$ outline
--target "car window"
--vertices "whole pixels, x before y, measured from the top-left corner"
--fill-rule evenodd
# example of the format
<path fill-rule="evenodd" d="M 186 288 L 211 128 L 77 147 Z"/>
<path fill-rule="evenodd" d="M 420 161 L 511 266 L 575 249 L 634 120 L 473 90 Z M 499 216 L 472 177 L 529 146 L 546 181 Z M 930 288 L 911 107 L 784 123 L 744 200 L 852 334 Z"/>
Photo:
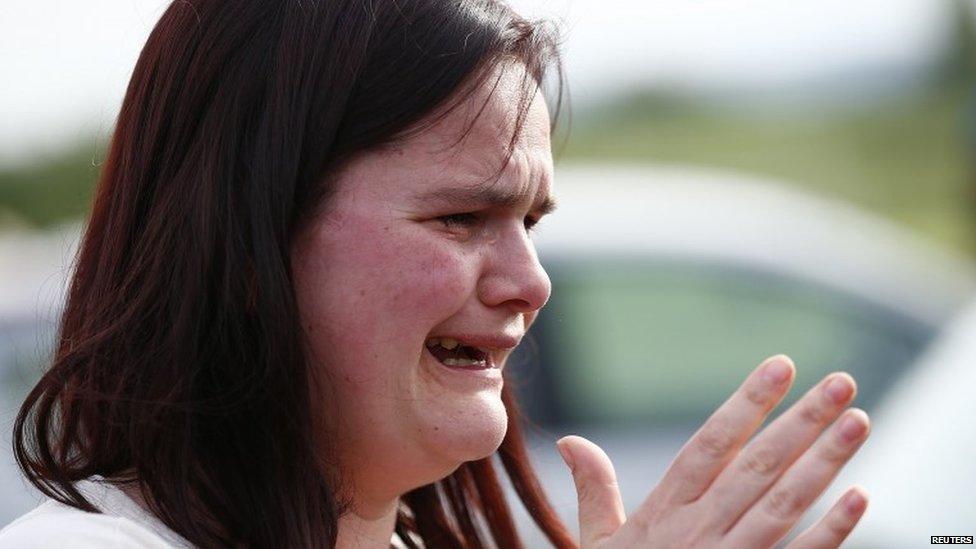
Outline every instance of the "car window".
<path fill-rule="evenodd" d="M 541 422 L 589 423 L 643 421 L 700 421 L 729 395 L 762 358 L 781 352 L 790 355 L 798 365 L 798 379 L 789 401 L 831 370 L 847 370 L 858 378 L 860 389 L 857 405 L 868 407 L 921 351 L 934 334 L 934 328 L 861 299 L 799 279 L 714 264 L 674 263 L 620 263 L 553 265 L 549 269 L 554 284 L 553 298 L 541 314 L 535 335 L 540 347 L 536 366 L 544 371 L 528 377 L 528 406 Z"/>

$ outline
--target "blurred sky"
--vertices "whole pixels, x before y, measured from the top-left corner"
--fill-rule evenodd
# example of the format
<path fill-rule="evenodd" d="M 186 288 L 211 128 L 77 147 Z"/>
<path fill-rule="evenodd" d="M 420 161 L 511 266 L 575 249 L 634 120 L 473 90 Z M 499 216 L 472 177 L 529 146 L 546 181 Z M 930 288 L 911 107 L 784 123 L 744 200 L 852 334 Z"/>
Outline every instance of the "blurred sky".
<path fill-rule="evenodd" d="M 744 90 L 786 87 L 865 70 L 916 67 L 933 57 L 941 46 L 948 2 L 927 0 L 791 0 L 511 0 L 526 15 L 552 18 L 563 24 L 567 70 L 575 106 L 583 106 L 615 90 L 646 84 L 702 90 Z M 0 15 L 0 162 L 27 160 L 76 140 L 109 132 L 138 52 L 169 0 L 1 0 Z"/>

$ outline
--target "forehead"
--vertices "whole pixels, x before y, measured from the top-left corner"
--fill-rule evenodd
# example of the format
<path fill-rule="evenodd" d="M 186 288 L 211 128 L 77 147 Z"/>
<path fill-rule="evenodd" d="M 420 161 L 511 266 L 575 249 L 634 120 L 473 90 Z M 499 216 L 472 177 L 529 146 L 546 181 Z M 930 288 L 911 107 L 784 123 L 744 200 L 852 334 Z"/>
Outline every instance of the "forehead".
<path fill-rule="evenodd" d="M 504 189 L 511 194 L 547 197 L 550 192 L 552 171 L 549 129 L 549 113 L 542 94 L 536 91 L 524 116 L 517 140 L 513 144 L 520 101 L 523 95 L 522 80 L 525 71 L 517 65 L 502 65 L 462 102 L 430 126 L 398 142 L 367 154 L 353 162 L 340 187 L 352 186 L 386 198 L 400 198 L 407 200 L 421 196 L 428 197 L 439 189 L 476 188 L 487 186 Z"/>

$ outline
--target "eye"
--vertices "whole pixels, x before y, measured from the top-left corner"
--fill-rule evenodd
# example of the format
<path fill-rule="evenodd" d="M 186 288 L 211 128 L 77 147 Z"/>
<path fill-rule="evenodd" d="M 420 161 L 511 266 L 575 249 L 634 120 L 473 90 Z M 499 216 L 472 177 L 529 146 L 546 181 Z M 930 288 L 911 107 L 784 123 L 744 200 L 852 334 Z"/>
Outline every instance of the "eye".
<path fill-rule="evenodd" d="M 477 213 L 468 212 L 441 216 L 436 219 L 442 223 L 447 229 L 470 229 L 479 223 L 481 220 Z M 541 221 L 540 217 L 530 216 L 526 216 L 523 221 L 525 229 L 530 232 L 534 230 L 535 226 Z"/>
<path fill-rule="evenodd" d="M 437 218 L 440 221 L 448 228 L 468 228 L 475 225 L 478 221 L 478 217 L 473 213 L 467 212 L 469 213 L 450 214 L 452 215 L 441 216 Z"/>

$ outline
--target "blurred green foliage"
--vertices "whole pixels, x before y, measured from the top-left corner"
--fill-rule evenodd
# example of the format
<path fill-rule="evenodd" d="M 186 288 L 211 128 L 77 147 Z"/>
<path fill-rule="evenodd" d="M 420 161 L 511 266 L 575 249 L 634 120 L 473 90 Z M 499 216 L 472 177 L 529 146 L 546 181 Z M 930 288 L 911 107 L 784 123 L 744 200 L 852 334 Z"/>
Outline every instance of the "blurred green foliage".
<path fill-rule="evenodd" d="M 968 87 L 957 84 L 865 107 L 813 113 L 789 112 L 775 116 L 696 103 L 683 98 L 644 92 L 622 98 L 587 114 L 584 122 L 575 124 L 560 158 L 566 161 L 664 162 L 732 169 L 791 182 L 819 193 L 843 198 L 910 225 L 958 249 L 976 250 L 973 203 L 976 191 L 964 117 Z M 90 206 L 92 189 L 99 175 L 95 147 L 80 147 L 31 166 L 0 168 L 0 226 L 14 224 L 45 227 L 83 216 Z"/>
<path fill-rule="evenodd" d="M 50 156 L 45 160 L 21 167 L 0 167 L 0 227 L 23 226 L 34 228 L 45 228 L 84 216 L 90 207 L 91 197 L 98 175 L 99 168 L 94 165 L 101 162 L 95 158 L 94 149 L 89 145 L 77 147 L 58 155 Z"/>
<path fill-rule="evenodd" d="M 600 161 L 670 163 L 716 167 L 780 179 L 820 193 L 844 199 L 906 223 L 958 249 L 973 252 L 976 217 L 973 207 L 974 184 L 963 115 L 968 94 L 964 85 L 931 88 L 918 94 L 858 108 L 810 113 L 792 112 L 772 116 L 692 104 L 680 98 L 673 100 L 650 93 L 637 94 L 604 107 L 599 113 L 589 113 L 586 121 L 575 125 L 560 158 L 569 161 Z"/>
<path fill-rule="evenodd" d="M 637 93 L 602 106 L 576 119 L 560 161 L 609 161 L 643 163 L 674 163 L 730 169 L 791 182 L 816 192 L 844 199 L 906 223 L 953 247 L 967 251 L 976 250 L 976 214 L 972 205 L 976 187 L 967 141 L 965 117 L 968 86 L 955 84 L 861 108 L 814 113 L 791 112 L 771 117 L 753 110 L 739 111 L 650 92 Z M 0 169 L 0 228 L 10 224 L 42 228 L 80 217 L 88 210 L 100 160 L 90 145 L 26 167 Z"/>

